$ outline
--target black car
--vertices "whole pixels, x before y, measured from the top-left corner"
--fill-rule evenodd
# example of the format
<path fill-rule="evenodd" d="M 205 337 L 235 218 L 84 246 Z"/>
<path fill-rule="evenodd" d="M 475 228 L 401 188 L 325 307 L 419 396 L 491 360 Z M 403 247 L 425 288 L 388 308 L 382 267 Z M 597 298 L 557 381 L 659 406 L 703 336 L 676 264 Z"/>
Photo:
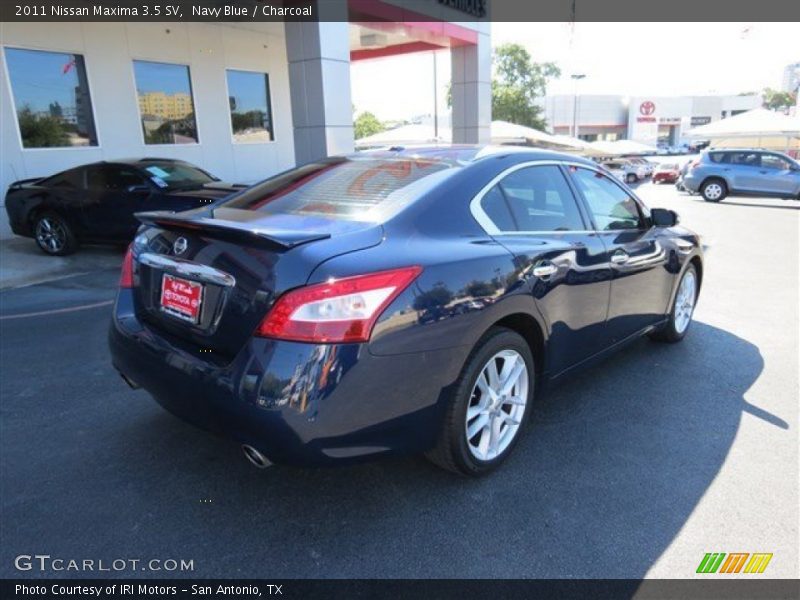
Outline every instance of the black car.
<path fill-rule="evenodd" d="M 50 177 L 17 181 L 9 187 L 5 204 L 11 228 L 15 234 L 34 238 L 45 254 L 66 255 L 74 252 L 80 242 L 107 242 L 130 243 L 139 225 L 133 213 L 150 210 L 182 211 L 209 204 L 244 187 L 222 183 L 204 170 L 184 161 L 158 158 L 146 158 L 93 163 L 64 171 Z"/>
<path fill-rule="evenodd" d="M 500 147 L 455 146 L 373 152 L 324 160 L 288 171 L 211 206 L 180 213 L 153 212 L 137 215 L 144 225 L 126 256 L 109 336 L 113 364 L 131 386 L 145 388 L 167 409 L 191 423 L 238 439 L 248 459 L 259 467 L 275 462 L 298 464 L 339 463 L 398 453 L 425 453 L 439 465 L 468 476 L 486 473 L 510 453 L 530 415 L 535 392 L 646 333 L 653 339 L 676 343 L 687 334 L 704 272 L 699 236 L 678 225 L 674 211 L 647 208 L 630 189 L 591 161 L 556 153 Z"/>

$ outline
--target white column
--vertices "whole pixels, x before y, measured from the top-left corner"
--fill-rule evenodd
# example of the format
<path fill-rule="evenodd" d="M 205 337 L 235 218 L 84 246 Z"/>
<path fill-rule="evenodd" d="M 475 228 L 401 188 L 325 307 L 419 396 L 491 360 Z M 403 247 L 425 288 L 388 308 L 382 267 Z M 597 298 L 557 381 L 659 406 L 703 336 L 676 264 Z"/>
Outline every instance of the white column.
<path fill-rule="evenodd" d="M 491 118 L 491 49 L 489 33 L 482 30 L 478 32 L 477 44 L 458 47 L 451 49 L 452 74 L 452 130 L 454 143 L 489 143 L 491 138 L 490 128 Z"/>
<path fill-rule="evenodd" d="M 286 22 L 285 29 L 294 134 L 295 160 L 298 165 L 328 156 L 353 152 L 354 146 L 350 75 L 349 25 L 344 18 L 341 22 Z"/>

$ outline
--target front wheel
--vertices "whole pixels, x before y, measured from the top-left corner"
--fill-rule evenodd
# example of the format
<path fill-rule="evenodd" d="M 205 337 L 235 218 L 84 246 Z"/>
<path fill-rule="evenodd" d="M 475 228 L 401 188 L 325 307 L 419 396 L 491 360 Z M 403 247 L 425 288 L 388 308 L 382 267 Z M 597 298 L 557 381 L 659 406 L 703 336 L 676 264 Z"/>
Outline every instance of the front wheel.
<path fill-rule="evenodd" d="M 75 236 L 66 220 L 57 213 L 48 211 L 37 216 L 34 222 L 34 234 L 37 244 L 42 251 L 53 256 L 64 256 L 73 253 L 77 247 L 77 242 Z"/>
<path fill-rule="evenodd" d="M 657 341 L 673 343 L 681 341 L 685 336 L 691 322 L 699 290 L 697 272 L 694 266 L 690 264 L 682 276 L 668 321 L 662 328 L 651 334 L 651 338 Z"/>
<path fill-rule="evenodd" d="M 630 173 L 626 175 L 626 183 L 630 184 L 635 183 L 638 181 L 636 174 Z"/>
<path fill-rule="evenodd" d="M 465 475 L 474 477 L 486 474 L 499 466 L 511 452 L 519 438 L 529 414 L 534 392 L 534 364 L 531 351 L 526 341 L 518 334 L 506 328 L 494 327 L 481 338 L 467 361 L 457 382 L 446 413 L 442 430 L 436 447 L 427 454 L 428 458 L 440 467 Z"/>

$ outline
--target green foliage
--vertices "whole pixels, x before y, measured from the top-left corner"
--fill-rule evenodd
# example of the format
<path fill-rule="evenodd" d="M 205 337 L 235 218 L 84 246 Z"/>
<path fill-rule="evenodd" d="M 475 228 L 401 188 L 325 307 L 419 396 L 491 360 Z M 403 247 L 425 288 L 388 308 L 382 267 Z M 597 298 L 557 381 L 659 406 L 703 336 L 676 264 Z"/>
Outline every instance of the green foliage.
<path fill-rule="evenodd" d="M 69 146 L 70 140 L 68 133 L 71 129 L 60 119 L 53 116 L 46 116 L 33 113 L 30 108 L 26 106 L 18 112 L 18 119 L 20 131 L 24 147 L 29 148 L 56 147 Z"/>
<path fill-rule="evenodd" d="M 772 110 L 776 110 L 785 109 L 796 105 L 797 99 L 796 93 L 779 91 L 769 88 L 765 88 L 762 93 L 763 97 L 763 107 Z"/>
<path fill-rule="evenodd" d="M 370 112 L 363 112 L 356 117 L 354 121 L 354 133 L 355 139 L 360 139 L 384 131 L 386 128 L 382 122 L 373 114 Z"/>
<path fill-rule="evenodd" d="M 542 110 L 535 102 L 546 95 L 546 87 L 549 80 L 560 76 L 561 72 L 557 65 L 551 62 L 541 63 L 534 63 L 530 54 L 522 45 L 510 43 L 497 47 L 493 54 L 492 107 L 492 120 L 501 120 L 542 130 L 546 128 L 546 122 L 542 114 Z M 452 106 L 452 87 L 448 85 L 446 95 L 448 108 Z"/>
<path fill-rule="evenodd" d="M 552 62 L 534 63 L 529 52 L 522 45 L 510 43 L 497 47 L 494 52 L 493 61 L 495 71 L 492 83 L 492 118 L 544 130 L 547 125 L 542 113 L 542 109 L 534 103 L 537 99 L 545 96 L 548 80 L 561 76 L 560 69 Z"/>
<path fill-rule="evenodd" d="M 231 113 L 232 123 L 234 133 L 239 133 L 252 128 L 259 129 L 265 128 L 266 119 L 266 115 L 265 111 L 259 110 L 253 110 L 246 112 L 235 112 Z"/>
<path fill-rule="evenodd" d="M 145 144 L 171 144 L 178 143 L 178 139 L 182 137 L 197 141 L 197 133 L 193 113 L 189 113 L 185 118 L 165 121 L 158 127 L 152 130 L 145 129 Z"/>

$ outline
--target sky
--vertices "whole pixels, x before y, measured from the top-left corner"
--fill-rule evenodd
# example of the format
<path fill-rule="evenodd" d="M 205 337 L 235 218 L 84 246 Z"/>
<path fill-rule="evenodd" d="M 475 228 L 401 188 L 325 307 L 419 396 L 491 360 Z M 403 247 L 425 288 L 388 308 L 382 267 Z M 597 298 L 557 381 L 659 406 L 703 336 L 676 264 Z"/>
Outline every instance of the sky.
<path fill-rule="evenodd" d="M 640 96 L 731 94 L 780 87 L 784 68 L 787 64 L 800 61 L 800 23 L 579 23 L 572 27 L 566 23 L 492 23 L 492 46 L 514 41 L 526 46 L 535 61 L 554 61 L 562 69 L 562 78 L 549 83 L 548 94 L 573 93 L 573 83 L 568 76 L 572 73 L 586 74 L 578 89 L 581 94 L 614 94 Z M 368 110 L 383 120 L 405 119 L 415 115 L 432 113 L 434 103 L 433 52 L 415 54 L 351 63 L 352 100 L 357 112 Z M 450 77 L 450 55 L 446 50 L 437 52 L 437 93 L 440 113 L 446 112 L 445 89 Z"/>

